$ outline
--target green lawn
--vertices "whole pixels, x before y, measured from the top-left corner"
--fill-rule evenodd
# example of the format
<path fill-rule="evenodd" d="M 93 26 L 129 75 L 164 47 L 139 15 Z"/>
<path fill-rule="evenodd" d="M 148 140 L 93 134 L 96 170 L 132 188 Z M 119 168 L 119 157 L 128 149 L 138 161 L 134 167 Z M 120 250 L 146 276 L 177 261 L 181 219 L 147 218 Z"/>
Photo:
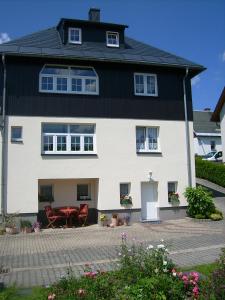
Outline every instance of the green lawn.
<path fill-rule="evenodd" d="M 211 264 L 206 264 L 198 265 L 182 268 L 181 267 L 181 271 L 196 271 L 206 276 L 209 276 L 216 268 L 218 266 L 217 263 L 209 263 Z"/>

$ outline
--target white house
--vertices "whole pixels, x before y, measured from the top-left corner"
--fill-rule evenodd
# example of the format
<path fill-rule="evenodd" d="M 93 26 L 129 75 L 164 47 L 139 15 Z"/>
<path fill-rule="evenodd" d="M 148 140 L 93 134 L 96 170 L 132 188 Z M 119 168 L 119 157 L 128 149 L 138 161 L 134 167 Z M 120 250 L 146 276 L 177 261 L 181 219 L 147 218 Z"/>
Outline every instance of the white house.
<path fill-rule="evenodd" d="M 125 35 L 126 25 L 106 23 L 100 22 L 100 10 L 91 8 L 88 21 L 81 20 L 61 19 L 56 26 L 1 45 L 0 52 L 2 59 L 0 66 L 0 96 L 3 115 L 2 130 L 3 148 L 1 214 L 18 212 L 24 217 L 34 218 L 43 216 L 43 208 L 52 199 L 52 207 L 71 205 L 78 206 L 82 203 L 88 203 L 90 221 L 97 221 L 97 216 L 101 213 L 109 214 L 131 212 L 132 221 L 161 220 L 185 216 L 186 201 L 183 195 L 186 186 L 195 185 L 195 177 L 191 88 L 191 78 L 203 71 L 205 67 L 129 38 Z M 169 195 L 172 191 L 180 194 L 180 205 L 178 209 L 171 205 Z M 120 201 L 124 194 L 133 198 L 129 210 Z"/>
<path fill-rule="evenodd" d="M 222 142 L 223 160 L 225 162 L 225 126 L 225 88 L 224 88 L 219 99 L 215 109 L 212 116 L 212 121 L 216 122 L 220 122 L 221 130 Z"/>
<path fill-rule="evenodd" d="M 205 155 L 210 152 L 215 150 L 218 151 L 222 151 L 221 136 L 220 123 L 211 121 L 211 119 L 213 112 L 212 112 L 208 109 L 207 109 L 203 111 L 194 111 L 193 114 L 194 139 L 194 148 L 195 154 L 202 156 Z"/>

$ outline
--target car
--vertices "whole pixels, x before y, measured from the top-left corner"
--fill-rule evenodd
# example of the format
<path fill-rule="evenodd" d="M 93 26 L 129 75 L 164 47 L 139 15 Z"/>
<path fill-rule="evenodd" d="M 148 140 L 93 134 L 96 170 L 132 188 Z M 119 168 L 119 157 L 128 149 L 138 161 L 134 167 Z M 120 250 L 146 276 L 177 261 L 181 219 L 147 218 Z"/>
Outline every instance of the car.
<path fill-rule="evenodd" d="M 222 155 L 223 157 L 222 151 L 212 151 L 210 152 L 204 156 L 203 157 L 202 159 L 205 160 L 211 161 L 215 161 L 217 162 L 222 161 Z"/>

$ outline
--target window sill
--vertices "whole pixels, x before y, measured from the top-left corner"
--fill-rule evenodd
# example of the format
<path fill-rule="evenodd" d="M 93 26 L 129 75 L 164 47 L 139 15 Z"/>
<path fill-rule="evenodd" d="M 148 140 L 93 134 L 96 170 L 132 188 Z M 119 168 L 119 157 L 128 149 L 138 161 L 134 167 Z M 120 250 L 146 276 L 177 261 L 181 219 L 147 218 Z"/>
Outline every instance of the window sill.
<path fill-rule="evenodd" d="M 162 154 L 162 152 L 160 151 L 138 151 L 135 153 L 139 155 L 142 154 Z"/>
<path fill-rule="evenodd" d="M 92 156 L 96 157 L 98 156 L 97 153 L 77 153 L 79 154 L 73 153 L 41 153 L 41 156 L 77 156 L 75 157 L 80 156 Z"/>
<path fill-rule="evenodd" d="M 150 94 L 139 94 L 135 93 L 134 96 L 148 97 L 160 98 L 159 97 L 157 93 L 156 95 Z"/>
<path fill-rule="evenodd" d="M 23 144 L 23 140 L 21 139 L 11 139 L 11 143 L 22 144 Z"/>

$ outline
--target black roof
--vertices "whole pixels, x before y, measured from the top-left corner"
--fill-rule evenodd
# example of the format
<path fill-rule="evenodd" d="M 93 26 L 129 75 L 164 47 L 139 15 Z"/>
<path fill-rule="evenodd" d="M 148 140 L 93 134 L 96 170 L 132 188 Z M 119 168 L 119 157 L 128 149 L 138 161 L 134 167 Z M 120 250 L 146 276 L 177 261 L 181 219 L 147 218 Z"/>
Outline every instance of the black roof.
<path fill-rule="evenodd" d="M 26 36 L 0 45 L 0 53 L 11 54 L 9 55 L 42 56 L 89 60 L 108 61 L 117 62 L 143 64 L 158 65 L 162 66 L 163 65 L 183 68 L 188 67 L 194 71 L 195 75 L 205 69 L 203 66 L 164 51 L 146 44 L 138 41 L 131 38 L 125 37 L 125 47 L 117 48 L 110 48 L 105 46 L 104 43 L 84 42 L 81 45 L 63 44 L 58 31 L 56 27 L 52 27 Z"/>
<path fill-rule="evenodd" d="M 213 112 L 211 111 L 193 111 L 193 125 L 195 133 L 205 133 L 220 134 L 221 132 L 220 128 L 220 124 L 216 122 L 211 121 L 211 119 Z"/>

